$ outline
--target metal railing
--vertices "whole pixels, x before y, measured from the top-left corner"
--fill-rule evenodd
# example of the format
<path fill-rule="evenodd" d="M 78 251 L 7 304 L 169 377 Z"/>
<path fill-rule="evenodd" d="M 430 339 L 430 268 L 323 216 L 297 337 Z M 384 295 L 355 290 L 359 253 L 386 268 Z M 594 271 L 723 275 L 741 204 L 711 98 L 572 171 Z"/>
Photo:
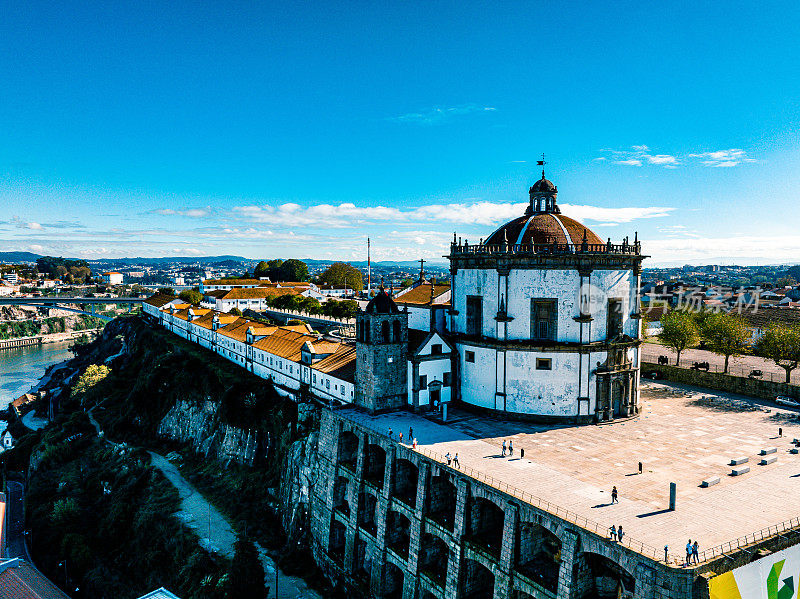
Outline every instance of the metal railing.
<path fill-rule="evenodd" d="M 526 254 L 533 253 L 539 255 L 590 254 L 623 255 L 641 255 L 641 243 L 636 241 L 632 243 L 624 243 L 620 244 L 604 243 L 599 244 L 581 243 L 577 244 L 569 243 L 506 244 L 485 244 L 451 243 L 451 255 L 474 254 Z"/>
<path fill-rule="evenodd" d="M 706 562 L 724 556 L 727 554 L 781 534 L 782 533 L 796 531 L 800 526 L 800 518 L 793 518 L 791 519 L 765 528 L 700 552 L 699 555 L 700 562 Z"/>

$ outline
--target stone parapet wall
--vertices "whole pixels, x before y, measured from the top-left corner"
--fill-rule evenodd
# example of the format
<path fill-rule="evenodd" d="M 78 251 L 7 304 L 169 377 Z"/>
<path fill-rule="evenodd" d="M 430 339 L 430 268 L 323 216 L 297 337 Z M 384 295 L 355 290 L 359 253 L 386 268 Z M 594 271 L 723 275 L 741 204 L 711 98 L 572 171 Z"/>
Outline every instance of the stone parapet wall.
<path fill-rule="evenodd" d="M 663 379 L 673 382 L 743 395 L 764 399 L 774 399 L 777 395 L 782 395 L 800 399 L 800 386 L 796 385 L 718 373 L 666 365 L 660 365 L 642 362 L 641 370 L 645 379 L 649 373 L 656 371 L 660 373 Z"/>

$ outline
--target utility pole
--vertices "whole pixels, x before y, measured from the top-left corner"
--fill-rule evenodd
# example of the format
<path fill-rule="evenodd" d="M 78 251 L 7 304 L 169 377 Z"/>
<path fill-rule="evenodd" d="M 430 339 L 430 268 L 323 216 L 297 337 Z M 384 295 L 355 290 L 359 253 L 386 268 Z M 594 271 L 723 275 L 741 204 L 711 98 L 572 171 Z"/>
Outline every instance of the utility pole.
<path fill-rule="evenodd" d="M 371 294 L 371 256 L 370 252 L 371 248 L 371 242 L 369 236 L 368 238 L 368 282 L 367 297 L 369 298 Z"/>

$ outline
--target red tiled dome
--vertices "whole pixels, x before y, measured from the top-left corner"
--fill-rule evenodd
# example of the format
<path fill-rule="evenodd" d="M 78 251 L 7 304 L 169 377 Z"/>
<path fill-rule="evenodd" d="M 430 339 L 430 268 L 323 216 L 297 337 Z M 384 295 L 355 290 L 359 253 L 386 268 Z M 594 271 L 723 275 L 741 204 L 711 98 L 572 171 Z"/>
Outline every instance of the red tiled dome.
<path fill-rule="evenodd" d="M 605 243 L 596 234 L 577 221 L 561 214 L 549 212 L 543 212 L 519 217 L 505 224 L 486 239 L 486 245 L 499 245 L 506 243 L 511 245 L 548 244 L 582 244 L 585 235 L 587 244 L 601 244 Z"/>

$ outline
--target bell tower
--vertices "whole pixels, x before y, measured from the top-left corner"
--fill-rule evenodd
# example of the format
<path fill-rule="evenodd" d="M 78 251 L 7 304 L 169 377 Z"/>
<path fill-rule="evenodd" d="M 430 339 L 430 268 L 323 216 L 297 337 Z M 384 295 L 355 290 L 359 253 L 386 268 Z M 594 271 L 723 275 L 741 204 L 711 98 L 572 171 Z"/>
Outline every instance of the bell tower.
<path fill-rule="evenodd" d="M 373 413 L 381 411 L 400 409 L 407 404 L 407 359 L 408 337 L 408 311 L 400 311 L 381 283 L 378 293 L 356 317 L 356 376 L 355 403 Z"/>

